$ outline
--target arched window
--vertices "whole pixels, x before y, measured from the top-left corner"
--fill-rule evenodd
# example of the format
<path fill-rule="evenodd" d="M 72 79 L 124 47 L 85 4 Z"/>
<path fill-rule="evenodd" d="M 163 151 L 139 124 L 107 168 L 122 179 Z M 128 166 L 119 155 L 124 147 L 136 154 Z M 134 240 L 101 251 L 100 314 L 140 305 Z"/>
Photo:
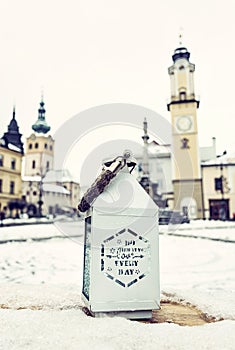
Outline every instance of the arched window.
<path fill-rule="evenodd" d="M 180 94 L 180 100 L 185 100 L 186 98 L 186 92 L 185 91 L 181 91 Z"/>
<path fill-rule="evenodd" d="M 180 100 L 186 100 L 186 89 L 187 88 L 183 87 L 179 89 L 179 94 Z"/>
<path fill-rule="evenodd" d="M 34 159 L 32 162 L 32 169 L 35 169 L 36 167 L 36 161 Z"/>
<path fill-rule="evenodd" d="M 38 143 L 36 141 L 35 146 L 36 150 L 38 147 Z"/>
<path fill-rule="evenodd" d="M 29 149 L 32 149 L 32 143 L 29 144 Z"/>

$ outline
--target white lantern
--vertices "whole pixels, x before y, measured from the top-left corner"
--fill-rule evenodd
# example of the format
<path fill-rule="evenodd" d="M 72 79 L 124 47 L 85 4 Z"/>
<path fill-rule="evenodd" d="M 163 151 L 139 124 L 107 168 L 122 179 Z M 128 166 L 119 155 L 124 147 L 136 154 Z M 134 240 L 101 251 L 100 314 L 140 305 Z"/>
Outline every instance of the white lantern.
<path fill-rule="evenodd" d="M 134 319 L 152 318 L 152 311 L 160 308 L 159 266 L 158 223 L 158 207 L 134 177 L 125 166 L 116 176 L 94 202 L 85 221 L 84 273 L 82 297 L 91 314 L 97 317 L 105 314 L 112 315 L 118 315 Z"/>

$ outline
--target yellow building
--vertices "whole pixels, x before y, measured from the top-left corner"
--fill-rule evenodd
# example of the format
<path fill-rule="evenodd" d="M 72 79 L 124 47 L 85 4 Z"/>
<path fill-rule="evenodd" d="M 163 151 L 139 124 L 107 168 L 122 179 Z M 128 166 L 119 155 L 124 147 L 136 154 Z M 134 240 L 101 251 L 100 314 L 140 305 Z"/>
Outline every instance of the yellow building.
<path fill-rule="evenodd" d="M 194 77 L 195 65 L 189 62 L 190 54 L 185 47 L 179 47 L 174 52 L 172 57 L 173 61 L 173 65 L 167 70 L 170 77 L 171 89 L 171 98 L 168 104 L 168 109 L 171 113 L 172 129 L 172 145 L 173 151 L 172 155 L 173 169 L 172 179 L 174 196 L 174 208 L 188 214 L 189 218 L 194 219 L 199 218 L 203 218 L 204 212 L 203 204 L 202 183 L 198 139 L 197 116 L 197 109 L 199 106 L 199 102 L 196 98 L 194 88 Z"/>
<path fill-rule="evenodd" d="M 204 162 L 202 164 L 203 188 L 204 196 L 204 200 L 205 214 L 206 218 L 214 220 L 222 220 L 235 219 L 235 154 L 226 153 L 221 156 Z"/>
<path fill-rule="evenodd" d="M 13 111 L 13 116 L 8 126 L 8 130 L 3 136 L 0 140 L 0 210 L 5 217 L 10 216 L 18 216 L 20 209 L 23 209 L 24 203 L 22 200 L 22 182 L 21 177 L 22 161 L 22 157 L 24 153 L 23 143 L 21 140 L 21 136 L 17 122 L 15 118 L 15 107 Z"/>

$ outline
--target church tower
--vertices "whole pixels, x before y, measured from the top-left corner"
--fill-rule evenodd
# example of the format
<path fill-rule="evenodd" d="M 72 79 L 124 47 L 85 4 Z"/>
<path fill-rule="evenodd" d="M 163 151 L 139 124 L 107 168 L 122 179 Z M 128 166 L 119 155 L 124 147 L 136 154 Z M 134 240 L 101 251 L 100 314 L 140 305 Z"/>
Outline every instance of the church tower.
<path fill-rule="evenodd" d="M 46 123 L 45 115 L 46 111 L 44 107 L 43 98 L 40 103 L 40 107 L 38 110 L 38 118 L 36 122 L 32 126 L 33 132 L 26 140 L 25 170 L 24 176 L 31 176 L 38 175 L 44 177 L 47 171 L 53 169 L 54 153 L 54 141 L 52 137 L 46 134 L 50 131 L 50 126 Z"/>
<path fill-rule="evenodd" d="M 195 65 L 189 61 L 190 54 L 185 47 L 181 46 L 174 51 L 173 58 L 173 65 L 167 70 L 170 77 L 171 91 L 171 97 L 167 107 L 171 113 L 172 131 L 172 150 L 173 174 L 174 206 L 176 210 L 180 210 L 188 214 L 189 218 L 203 218 L 203 206 L 202 183 L 200 164 L 198 139 L 197 116 L 197 108 L 199 108 L 199 100 L 195 97 L 194 80 Z"/>
<path fill-rule="evenodd" d="M 24 147 L 23 143 L 21 139 L 22 135 L 19 131 L 19 127 L 16 119 L 15 112 L 15 106 L 13 112 L 12 119 L 11 119 L 7 130 L 0 139 L 0 211 L 2 216 L 18 217 L 19 211 L 23 204 L 22 201 L 22 182 L 21 178 L 22 164 L 22 158 L 24 154 Z"/>

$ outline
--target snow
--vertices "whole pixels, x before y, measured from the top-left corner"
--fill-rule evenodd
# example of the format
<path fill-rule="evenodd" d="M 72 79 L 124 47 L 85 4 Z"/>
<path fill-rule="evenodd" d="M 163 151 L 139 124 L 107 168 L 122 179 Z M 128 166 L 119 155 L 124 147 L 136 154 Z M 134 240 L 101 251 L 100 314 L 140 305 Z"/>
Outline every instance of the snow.
<path fill-rule="evenodd" d="M 213 220 L 209 221 L 199 220 L 191 221 L 190 224 L 166 225 L 159 225 L 159 233 L 165 234 L 188 237 L 200 238 L 204 239 L 207 238 L 213 240 L 228 241 L 235 242 L 235 221 L 223 221 Z"/>
<path fill-rule="evenodd" d="M 8 143 L 8 147 L 9 149 L 17 152 L 21 152 L 21 149 L 15 145 L 11 143 Z"/>
<path fill-rule="evenodd" d="M 43 191 L 48 192 L 60 193 L 69 195 L 70 193 L 70 191 L 69 191 L 62 186 L 57 185 L 53 184 L 43 184 Z"/>
<path fill-rule="evenodd" d="M 43 179 L 42 178 L 40 175 L 36 175 L 28 176 L 24 175 L 26 176 L 22 176 L 22 181 L 27 182 L 31 182 L 29 181 L 34 182 L 39 182 Z"/>
<path fill-rule="evenodd" d="M 5 339 L 2 349 L 7 350 L 30 349 L 65 350 L 63 349 L 75 350 L 79 349 L 106 350 L 139 350 L 146 349 L 150 350 L 161 349 L 175 350 L 198 349 L 202 350 L 207 349 L 219 350 L 224 349 L 234 349 L 232 342 L 235 340 L 233 323 L 228 321 L 193 328 L 187 327 L 182 327 L 175 325 L 161 324 L 157 325 L 141 324 L 136 322 L 132 322 L 119 318 L 111 319 L 107 318 L 99 319 L 95 319 L 85 316 L 81 310 L 51 311 L 39 311 L 23 310 L 16 312 L 9 310 L 2 310 L 3 320 L 0 331 L 1 339 Z"/>
<path fill-rule="evenodd" d="M 40 224 L 45 223 L 45 224 L 53 222 L 52 217 L 53 216 L 48 215 L 47 217 L 35 218 L 36 217 L 29 218 L 28 219 L 27 214 L 22 214 L 22 218 L 7 218 L 1 221 L 1 224 L 5 227 L 1 229 L 0 240 L 0 244 L 2 241 L 1 237 L 2 238 L 9 238 L 9 240 L 11 236 L 16 236 L 16 239 L 19 238 L 18 233 L 19 232 L 23 233 L 24 236 L 27 237 L 29 232 L 23 227 L 21 230 L 19 227 L 20 225 L 25 226 L 23 225 Z M 18 225 L 17 230 L 13 230 L 12 228 L 7 230 L 7 226 L 16 226 L 14 225 Z M 32 232 L 33 236 L 35 235 L 34 232 L 38 232 L 42 233 L 40 229 L 35 231 L 35 227 Z M 48 235 L 48 234 L 49 233 L 45 234 Z"/>
<path fill-rule="evenodd" d="M 207 161 L 203 162 L 203 165 L 216 165 L 227 164 L 234 165 L 235 163 L 235 154 L 234 150 L 232 151 L 227 152 L 220 156 L 215 159 L 211 159 Z"/>
<path fill-rule="evenodd" d="M 37 349 L 107 349 L 111 350 L 154 349 L 190 349 L 223 349 L 230 350 L 234 349 L 235 337 L 235 243 L 211 240 L 213 238 L 235 240 L 235 222 L 194 222 L 174 227 L 160 226 L 160 267 L 161 297 L 195 305 L 202 311 L 221 321 L 201 326 L 184 327 L 173 324 L 148 324 L 131 321 L 117 317 L 92 318 L 85 315 L 81 309 L 83 305 L 81 300 L 83 253 L 83 222 L 60 222 L 56 224 L 4 227 L 0 227 L 0 240 L 15 239 L 28 239 L 24 242 L 9 242 L 0 246 L 0 350 Z M 205 239 L 185 237 L 180 235 L 196 237 L 202 235 Z"/>
<path fill-rule="evenodd" d="M 53 225 L 49 219 L 45 218 L 32 218 L 28 219 L 5 219 L 4 223 L 9 224 L 7 223 L 19 222 L 19 223 L 28 221 L 31 223 L 38 223 L 38 225 L 33 225 L 28 227 L 22 224 L 18 226 L 12 227 L 8 227 L 8 226 L 0 228 L 0 243 L 5 243 L 8 241 L 15 241 L 36 240 L 56 238 L 65 238 L 69 236 L 70 238 L 79 236 L 83 236 L 83 222 L 79 220 L 63 223 L 63 221 L 58 221 Z M 62 217 L 59 218 L 62 219 Z"/>
<path fill-rule="evenodd" d="M 76 184 L 76 179 L 71 175 L 68 169 L 63 169 L 59 170 L 51 170 L 47 172 L 45 178 L 44 177 L 44 182 L 48 183 L 53 182 L 63 182 L 61 183 L 68 182 L 75 182 Z"/>

